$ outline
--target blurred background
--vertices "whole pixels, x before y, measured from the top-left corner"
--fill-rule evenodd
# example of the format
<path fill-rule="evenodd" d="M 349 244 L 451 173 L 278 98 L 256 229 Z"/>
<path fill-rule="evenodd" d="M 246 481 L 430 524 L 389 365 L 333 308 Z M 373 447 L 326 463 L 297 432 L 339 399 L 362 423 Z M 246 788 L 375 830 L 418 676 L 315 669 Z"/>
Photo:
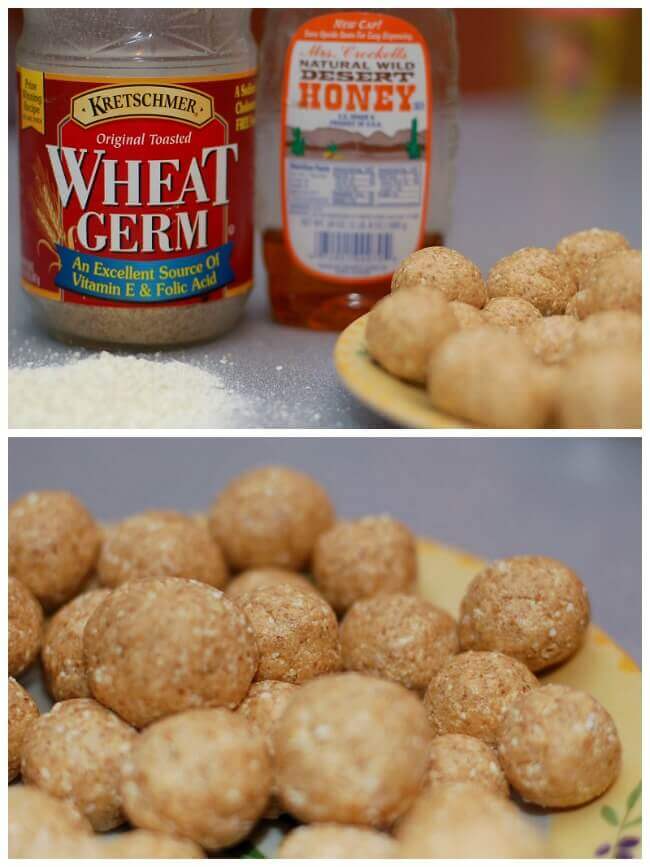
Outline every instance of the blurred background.
<path fill-rule="evenodd" d="M 9 495 L 11 500 L 32 489 L 64 488 L 79 496 L 98 519 L 113 520 L 150 508 L 171 508 L 192 512 L 206 509 L 226 482 L 243 470 L 270 463 L 286 464 L 312 474 L 326 487 L 340 516 L 389 513 L 406 522 L 417 533 L 487 558 L 533 553 L 558 557 L 576 570 L 588 587 L 593 606 L 593 619 L 609 632 L 639 663 L 641 659 L 641 447 L 639 439 L 575 438 L 215 438 L 14 438 L 9 440 Z"/>

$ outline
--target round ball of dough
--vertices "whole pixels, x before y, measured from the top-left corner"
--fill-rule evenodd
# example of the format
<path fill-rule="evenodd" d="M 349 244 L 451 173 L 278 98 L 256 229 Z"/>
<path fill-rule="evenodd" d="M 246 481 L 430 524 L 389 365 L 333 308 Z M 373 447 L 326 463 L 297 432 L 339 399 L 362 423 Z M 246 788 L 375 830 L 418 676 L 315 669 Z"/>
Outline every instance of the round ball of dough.
<path fill-rule="evenodd" d="M 499 651 L 521 661 L 532 671 L 538 671 L 566 660 L 576 651 L 582 642 L 590 619 L 589 598 L 584 584 L 572 570 L 558 560 L 542 556 L 516 556 L 495 561 L 482 570 L 471 582 L 462 601 L 459 625 L 459 636 L 462 650 L 490 650 Z"/>
<path fill-rule="evenodd" d="M 131 822 L 137 827 L 189 838 L 208 850 L 216 850 L 237 843 L 246 836 L 263 813 L 271 791 L 271 767 L 263 736 L 241 716 L 223 709 L 187 711 L 156 722 L 141 733 L 125 768 L 122 787 L 125 809 Z"/>
<path fill-rule="evenodd" d="M 426 768 L 430 732 L 423 707 L 418 698 L 400 685 L 354 673 L 345 673 L 318 678 L 304 685 L 292 700 L 274 730 L 274 744 L 277 785 L 284 803 L 293 815 L 304 822 L 326 822 L 387 827 L 404 812 L 420 789 Z"/>
<path fill-rule="evenodd" d="M 219 547 L 210 534 L 209 530 L 194 519 L 177 512 L 149 511 L 128 518 L 110 528 L 103 543 L 97 567 L 100 584 L 112 588 L 131 580 L 154 577 L 173 577 L 193 579 L 221 589 L 226 585 L 228 578 L 226 563 Z"/>
<path fill-rule="evenodd" d="M 458 325 L 460 329 L 464 329 L 482 326 L 485 322 L 481 310 L 474 306 L 461 301 L 450 301 L 449 306 L 455 317 Z"/>
<path fill-rule="evenodd" d="M 187 579 L 162 578 L 128 582 L 116 589 L 90 616 L 84 632 L 84 657 L 89 687 L 94 697 L 132 724 L 140 728 L 161 717 L 193 707 L 236 707 L 246 694 L 257 668 L 258 656 L 253 632 L 243 613 L 218 590 L 202 583 Z"/>
<path fill-rule="evenodd" d="M 578 307 L 578 314 L 582 319 L 596 312 L 608 310 L 627 310 L 640 314 L 642 309 L 642 267 L 640 250 L 625 250 L 607 256 L 597 261 L 583 276 L 581 282 L 581 301 Z"/>
<path fill-rule="evenodd" d="M 564 312 L 567 304 L 577 290 L 577 285 L 568 267 L 560 256 L 546 248 L 522 248 L 501 259 L 492 268 L 486 281 L 489 298 L 508 297 L 520 297 L 530 302 L 544 315 L 560 314 Z"/>
<path fill-rule="evenodd" d="M 43 612 L 39 603 L 27 586 L 13 576 L 9 576 L 8 583 L 8 669 L 10 675 L 18 676 L 32 664 L 37 656 L 41 646 L 43 631 Z"/>
<path fill-rule="evenodd" d="M 318 536 L 331 526 L 334 520 L 334 509 L 324 489 L 306 474 L 285 467 L 269 466 L 246 472 L 231 481 L 217 499 L 210 513 L 210 527 L 232 568 L 237 571 L 258 567 L 274 566 L 299 571 L 307 564 Z"/>
<path fill-rule="evenodd" d="M 24 781 L 36 785 L 55 797 L 70 800 L 88 820 L 96 831 L 105 831 L 118 826 L 124 821 L 120 791 L 120 780 L 122 769 L 136 738 L 136 731 L 111 712 L 91 699 L 76 699 L 55 704 L 51 711 L 32 723 L 24 740 L 21 768 Z"/>
<path fill-rule="evenodd" d="M 283 840 L 276 854 L 276 858 L 295 859 L 382 859 L 396 857 L 396 842 L 387 834 L 370 829 L 329 823 L 296 827 Z"/>
<path fill-rule="evenodd" d="M 59 844 L 71 839 L 82 844 L 91 838 L 92 830 L 89 823 L 69 800 L 60 800 L 33 786 L 27 785 L 13 785 L 8 789 L 8 858 L 22 858 L 51 857 L 50 853 Z"/>
<path fill-rule="evenodd" d="M 473 783 L 501 797 L 509 797 L 509 786 L 498 759 L 496 751 L 478 738 L 460 734 L 446 734 L 434 738 L 430 747 L 427 785 L 434 788 L 451 783 Z"/>
<path fill-rule="evenodd" d="M 341 652 L 336 615 L 327 602 L 312 592 L 307 592 L 285 584 L 272 587 L 261 588 L 241 598 L 238 603 L 245 614 L 253 630 L 259 655 L 259 662 L 255 681 L 276 680 L 299 684 L 312 678 L 339 670 L 341 666 Z"/>
<path fill-rule="evenodd" d="M 29 726 L 39 715 L 38 707 L 27 690 L 20 685 L 13 677 L 9 677 L 8 682 L 8 781 L 10 782 L 20 774 L 22 751 L 25 734 Z"/>
<path fill-rule="evenodd" d="M 434 674 L 458 649 L 457 627 L 454 618 L 442 609 L 422 598 L 405 594 L 381 594 L 374 597 L 358 600 L 348 611 L 341 626 L 341 644 L 344 668 L 398 682 L 409 689 L 424 692 Z"/>
<path fill-rule="evenodd" d="M 534 320 L 521 330 L 520 334 L 528 347 L 543 364 L 562 364 L 574 351 L 579 324 L 575 317 L 568 315 L 555 315 Z"/>
<path fill-rule="evenodd" d="M 94 857 L 124 859 L 170 859 L 205 858 L 203 850 L 189 839 L 184 839 L 166 834 L 139 829 L 123 832 L 118 835 L 98 840 L 102 847 L 102 854 Z"/>
<path fill-rule="evenodd" d="M 490 299 L 482 312 L 483 319 L 485 323 L 519 332 L 532 322 L 543 319 L 542 314 L 533 304 L 520 297 L 495 297 Z"/>
<path fill-rule="evenodd" d="M 276 726 L 299 687 L 295 684 L 279 681 L 263 681 L 252 685 L 248 694 L 236 712 L 246 718 L 260 733 L 264 738 L 274 773 L 274 760 L 273 733 Z M 274 783 L 271 798 L 265 812 L 265 818 L 275 818 L 282 813 L 284 809 L 278 797 L 277 788 Z"/>
<path fill-rule="evenodd" d="M 100 534 L 96 524 L 82 503 L 70 493 L 62 491 L 40 491 L 26 494 L 9 507 L 9 572 L 28 586 L 47 611 L 54 609 L 74 596 L 95 565 L 99 551 Z"/>
<path fill-rule="evenodd" d="M 548 684 L 516 700 L 506 711 L 499 738 L 499 753 L 504 770 L 511 784 L 524 799 L 542 806 L 558 808 L 579 806 L 592 800 L 608 789 L 619 774 L 621 762 L 621 745 L 615 724 L 610 715 L 596 699 L 581 690 L 558 684 Z"/>
<path fill-rule="evenodd" d="M 496 742 L 503 715 L 507 709 L 518 696 L 539 686 L 537 679 L 522 662 L 498 652 L 484 652 L 468 651 L 451 658 L 434 676 L 425 695 L 424 704 L 434 735 L 459 733 L 476 737 L 493 746 Z"/>
<path fill-rule="evenodd" d="M 552 393 L 542 367 L 518 335 L 489 327 L 483 327 L 459 332 L 450 336 L 432 355 L 429 368 L 428 390 L 431 401 L 437 409 L 480 425 L 504 428 L 542 427 L 550 417 L 552 405 Z"/>
<path fill-rule="evenodd" d="M 398 858 L 494 859 L 533 858 L 545 857 L 546 853 L 544 841 L 533 825 L 514 804 L 476 784 L 468 783 L 445 784 L 425 792 L 415 803 L 397 830 Z"/>
<path fill-rule="evenodd" d="M 406 291 L 388 295 L 379 301 L 368 315 L 365 333 L 368 352 L 375 361 L 389 373 L 407 381 L 423 384 L 426 379 L 427 364 L 431 353 L 449 334 L 458 329 L 458 323 L 443 292 L 420 287 Z"/>
<path fill-rule="evenodd" d="M 627 250 L 630 245 L 623 235 L 615 231 L 596 228 L 592 228 L 574 233 L 564 237 L 557 244 L 556 251 L 563 259 L 578 284 L 593 264 L 602 258 L 617 251 Z"/>
<path fill-rule="evenodd" d="M 417 574 L 416 540 L 405 525 L 387 515 L 376 516 L 367 516 L 357 520 L 340 521 L 319 537 L 315 546 L 312 567 L 316 585 L 325 598 L 337 612 L 345 612 L 356 600 L 376 595 L 381 592 L 399 592 L 414 589 Z"/>
<path fill-rule="evenodd" d="M 49 693 L 57 702 L 75 698 L 86 698 L 91 696 L 87 681 L 83 652 L 83 634 L 88 619 L 95 610 L 111 594 L 109 589 L 99 589 L 85 592 L 58 610 L 48 623 L 45 633 L 41 657 L 44 676 Z"/>
<path fill-rule="evenodd" d="M 258 568 L 244 571 L 231 580 L 224 591 L 226 596 L 236 603 L 244 596 L 264 587 L 274 587 L 282 584 L 320 596 L 314 584 L 303 575 L 287 570 L 276 568 Z"/>
<path fill-rule="evenodd" d="M 592 314 L 580 324 L 576 337 L 575 345 L 577 351 L 595 351 L 611 348 L 636 349 L 641 350 L 642 336 L 642 320 L 639 314 L 626 310 L 610 310 Z"/>
<path fill-rule="evenodd" d="M 391 287 L 393 292 L 423 286 L 427 288 L 439 290 L 445 294 L 450 301 L 461 301 L 481 309 L 487 301 L 486 287 L 479 268 L 470 260 L 455 250 L 440 245 L 417 250 L 404 259 L 393 274 Z"/>
<path fill-rule="evenodd" d="M 565 428 L 640 428 L 642 411 L 641 365 L 638 351 L 618 348 L 580 353 L 568 365 L 559 388 L 557 411 L 559 422 Z"/>

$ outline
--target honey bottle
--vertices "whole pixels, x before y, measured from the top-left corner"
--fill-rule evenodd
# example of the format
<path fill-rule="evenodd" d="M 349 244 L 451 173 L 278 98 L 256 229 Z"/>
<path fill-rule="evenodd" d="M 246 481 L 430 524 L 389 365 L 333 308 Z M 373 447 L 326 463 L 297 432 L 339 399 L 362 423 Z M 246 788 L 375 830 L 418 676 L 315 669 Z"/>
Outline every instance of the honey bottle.
<path fill-rule="evenodd" d="M 457 135 L 457 50 L 453 12 L 439 9 L 403 9 L 392 15 L 380 10 L 306 10 L 293 8 L 269 10 L 261 46 L 258 112 L 257 223 L 261 233 L 273 317 L 279 322 L 321 330 L 339 330 L 371 308 L 390 288 L 391 275 L 401 260 L 418 248 L 443 243 L 449 224 Z"/>

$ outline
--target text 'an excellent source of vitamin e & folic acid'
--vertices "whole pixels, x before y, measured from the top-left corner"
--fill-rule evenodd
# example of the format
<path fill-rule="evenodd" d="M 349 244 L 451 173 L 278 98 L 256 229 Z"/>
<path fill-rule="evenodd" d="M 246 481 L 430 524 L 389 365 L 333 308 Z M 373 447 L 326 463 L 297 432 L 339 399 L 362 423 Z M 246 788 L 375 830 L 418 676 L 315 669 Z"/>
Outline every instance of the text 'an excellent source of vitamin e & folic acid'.
<path fill-rule="evenodd" d="M 213 338 L 234 325 L 242 311 L 253 280 L 253 179 L 255 100 L 255 52 L 248 25 L 249 10 L 76 9 L 59 11 L 25 10 L 25 26 L 18 50 L 21 205 L 22 209 L 22 283 L 49 329 L 62 337 L 91 342 L 147 346 L 187 343 Z"/>

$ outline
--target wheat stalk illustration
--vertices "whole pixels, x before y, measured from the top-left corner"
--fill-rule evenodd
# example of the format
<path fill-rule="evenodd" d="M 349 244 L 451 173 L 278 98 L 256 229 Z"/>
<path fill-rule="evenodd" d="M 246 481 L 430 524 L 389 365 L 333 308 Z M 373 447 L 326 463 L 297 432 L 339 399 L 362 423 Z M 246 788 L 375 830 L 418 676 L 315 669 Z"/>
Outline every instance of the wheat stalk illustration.
<path fill-rule="evenodd" d="M 55 256 L 56 261 L 50 265 L 50 269 L 60 267 L 61 261 L 56 249 L 56 244 L 72 246 L 74 229 L 70 228 L 66 237 L 63 219 L 63 208 L 55 186 L 52 181 L 40 157 L 35 161 L 33 192 L 33 208 L 42 236 L 37 243 L 37 249 L 43 246 Z"/>

